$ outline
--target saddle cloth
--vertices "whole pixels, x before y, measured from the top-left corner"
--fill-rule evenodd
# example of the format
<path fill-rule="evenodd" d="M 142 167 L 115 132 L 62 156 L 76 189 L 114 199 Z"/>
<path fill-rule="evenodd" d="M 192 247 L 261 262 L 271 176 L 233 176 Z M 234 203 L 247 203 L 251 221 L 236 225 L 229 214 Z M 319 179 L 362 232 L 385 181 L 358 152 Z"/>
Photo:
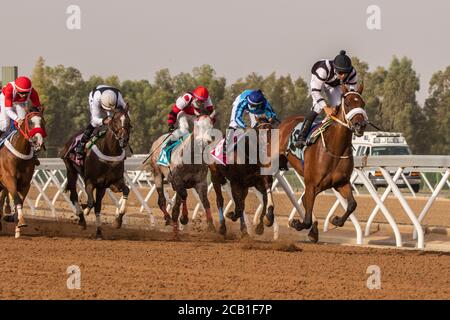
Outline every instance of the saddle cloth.
<path fill-rule="evenodd" d="M 227 156 L 224 152 L 225 138 L 223 138 L 210 153 L 213 159 L 215 159 L 218 163 L 223 165 L 227 165 Z M 233 142 L 231 146 L 227 147 L 229 153 L 230 150 L 234 150 L 234 149 L 238 142 L 244 135 L 245 134 L 243 134 L 236 136 L 236 134 L 233 138 Z"/>
<path fill-rule="evenodd" d="M 76 155 L 75 148 L 77 146 L 83 135 L 83 131 L 74 138 L 65 156 L 66 157 L 76 164 L 76 165 L 81 166 L 83 165 L 83 159 L 78 159 Z M 87 149 L 91 149 L 95 144 L 98 140 L 106 134 L 107 129 L 103 127 L 101 127 L 95 130 L 92 136 L 86 144 L 85 148 Z"/>
<path fill-rule="evenodd" d="M 170 163 L 171 156 L 173 152 L 189 135 L 189 134 L 175 141 L 168 139 L 165 141 L 161 149 L 158 160 L 157 159 L 157 164 L 160 165 L 168 167 Z"/>
<path fill-rule="evenodd" d="M 296 127 L 293 130 L 290 136 L 288 146 L 288 151 L 295 155 L 299 159 L 302 161 L 304 160 L 304 152 L 307 147 L 315 143 L 322 132 L 324 132 L 334 121 L 330 118 L 326 118 L 322 121 L 316 122 L 312 125 L 310 130 L 307 136 L 306 146 L 302 148 L 295 147 L 295 142 L 298 141 L 302 126 L 303 122 L 298 123 Z"/>

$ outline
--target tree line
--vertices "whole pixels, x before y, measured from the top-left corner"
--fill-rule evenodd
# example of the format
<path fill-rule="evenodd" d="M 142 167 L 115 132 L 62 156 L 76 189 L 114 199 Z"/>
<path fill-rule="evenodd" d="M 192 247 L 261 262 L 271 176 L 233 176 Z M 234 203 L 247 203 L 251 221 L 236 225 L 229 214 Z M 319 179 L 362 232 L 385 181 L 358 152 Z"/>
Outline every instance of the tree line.
<path fill-rule="evenodd" d="M 56 157 L 59 149 L 70 136 L 87 125 L 89 120 L 88 94 L 96 85 L 105 84 L 114 86 L 120 89 L 131 108 L 131 118 L 133 125 L 131 145 L 135 153 L 147 153 L 153 141 L 160 135 L 167 132 L 167 117 L 177 97 L 199 85 L 207 86 L 217 111 L 217 127 L 223 130 L 227 128 L 230 118 L 232 104 L 237 95 L 245 89 L 261 88 L 271 103 L 281 119 L 294 114 L 305 114 L 311 107 L 312 102 L 306 81 L 300 77 L 294 80 L 291 76 L 277 76 L 275 72 L 265 77 L 253 72 L 229 85 L 224 77 L 217 76 L 215 71 L 209 64 L 194 68 L 191 73 L 180 73 L 172 76 L 167 68 L 156 72 L 153 82 L 142 80 L 135 81 L 127 80 L 121 81 L 116 75 L 105 78 L 93 76 L 86 80 L 76 68 L 59 65 L 54 67 L 47 66 L 41 56 L 37 61 L 32 74 L 33 85 L 41 96 L 42 104 L 46 106 L 45 117 L 48 136 L 46 157 Z M 372 122 L 388 131 L 403 132 L 414 154 L 450 154 L 450 66 L 434 74 L 430 82 L 429 95 L 422 108 L 418 103 L 415 96 L 419 88 L 419 79 L 409 58 L 393 58 L 388 68 L 378 67 L 370 72 L 368 63 L 353 57 L 353 62 L 365 87 L 363 95 L 366 101 L 366 109 Z"/>

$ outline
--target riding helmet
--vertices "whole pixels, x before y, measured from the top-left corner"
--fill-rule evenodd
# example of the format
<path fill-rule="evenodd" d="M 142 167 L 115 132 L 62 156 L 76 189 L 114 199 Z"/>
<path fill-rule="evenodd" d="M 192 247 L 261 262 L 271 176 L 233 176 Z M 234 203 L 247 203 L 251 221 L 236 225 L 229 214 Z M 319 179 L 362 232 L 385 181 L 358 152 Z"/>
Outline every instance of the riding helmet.
<path fill-rule="evenodd" d="M 336 56 L 333 63 L 336 70 L 336 71 L 341 72 L 347 73 L 351 72 L 352 68 L 352 62 L 350 58 L 346 55 L 346 51 L 345 50 L 341 50 L 339 55 Z"/>
<path fill-rule="evenodd" d="M 265 100 L 265 98 L 261 90 L 254 90 L 247 96 L 247 100 L 249 104 L 249 108 L 253 110 L 256 109 L 262 105 Z"/>

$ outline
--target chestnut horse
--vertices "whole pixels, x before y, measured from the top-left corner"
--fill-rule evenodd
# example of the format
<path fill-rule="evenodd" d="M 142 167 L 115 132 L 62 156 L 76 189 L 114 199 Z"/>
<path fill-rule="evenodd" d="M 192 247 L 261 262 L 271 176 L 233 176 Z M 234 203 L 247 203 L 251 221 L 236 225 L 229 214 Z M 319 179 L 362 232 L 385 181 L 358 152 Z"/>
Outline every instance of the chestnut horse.
<path fill-rule="evenodd" d="M 95 144 L 86 154 L 84 164 L 80 165 L 74 161 L 75 155 L 72 146 L 74 145 L 73 141 L 79 133 L 71 137 L 61 152 L 61 157 L 66 165 L 68 182 L 65 191 L 70 191 L 70 200 L 75 207 L 78 218 L 78 224 L 85 230 L 86 226 L 85 216 L 94 208 L 96 219 L 96 239 L 102 239 L 101 216 L 102 200 L 108 187 L 115 193 L 122 192 L 122 199 L 120 209 L 118 209 L 116 218 L 113 226 L 118 229 L 122 226 L 122 222 L 126 208 L 126 204 L 130 190 L 125 182 L 124 175 L 125 149 L 128 145 L 131 131 L 131 121 L 128 114 L 128 106 L 124 109 L 118 109 L 113 112 L 112 119 L 107 126 L 106 132 L 104 137 L 97 140 Z M 86 208 L 83 213 L 82 207 L 80 206 L 76 187 L 79 174 L 85 183 L 85 190 L 88 196 Z M 96 191 L 96 197 L 94 201 L 94 188 Z"/>
<path fill-rule="evenodd" d="M 235 206 L 235 212 L 228 212 L 226 216 L 233 221 L 240 219 L 241 229 L 242 236 L 247 236 L 248 234 L 244 218 L 245 201 L 248 194 L 249 188 L 253 187 L 262 195 L 263 207 L 259 222 L 255 229 L 255 233 L 259 235 L 264 234 L 264 225 L 271 227 L 274 222 L 274 206 L 271 187 L 273 182 L 273 175 L 261 175 L 262 167 L 266 167 L 270 166 L 262 163 L 259 157 L 254 165 L 248 161 L 249 157 L 250 145 L 256 146 L 256 152 L 260 154 L 259 148 L 263 147 L 260 138 L 262 132 L 266 133 L 267 141 L 264 143 L 269 153 L 271 149 L 271 131 L 273 128 L 272 124 L 263 117 L 259 118 L 255 129 L 249 129 L 256 131 L 256 135 L 257 141 L 250 141 L 245 137 L 245 164 L 240 164 L 238 160 L 238 152 L 233 153 L 234 160 L 232 164 L 222 165 L 224 164 L 214 163 L 210 165 L 211 179 L 216 195 L 216 203 L 219 211 L 220 225 L 219 233 L 226 237 L 226 223 L 223 215 L 224 205 L 224 200 L 221 186 L 226 184 L 228 180 L 230 183 L 232 196 Z"/>
<path fill-rule="evenodd" d="M 318 141 L 304 150 L 304 164 L 294 155 L 290 151 L 287 146 L 292 131 L 303 118 L 299 116 L 290 117 L 283 121 L 280 126 L 280 162 L 287 160 L 298 173 L 304 177 L 305 191 L 302 199 L 305 210 L 305 218 L 303 222 L 297 219 L 290 221 L 289 225 L 299 231 L 305 229 L 312 229 L 309 235 L 310 241 L 318 242 L 318 235 L 317 222 L 312 222 L 312 215 L 314 203 L 318 194 L 327 189 L 334 188 L 346 199 L 348 204 L 345 214 L 341 217 L 335 216 L 331 222 L 335 226 L 342 227 L 350 215 L 356 208 L 357 204 L 353 196 L 350 180 L 354 165 L 352 151 L 352 133 L 359 137 L 363 135 L 368 121 L 367 115 L 364 109 L 365 103 L 362 97 L 363 85 L 360 85 L 357 91 L 349 91 L 347 87 L 342 85 L 342 102 L 340 106 L 336 106 L 337 116 L 332 116 L 334 123 L 324 131 Z"/>
<path fill-rule="evenodd" d="M 34 154 L 38 152 L 42 149 L 46 135 L 45 130 L 45 123 L 43 117 L 43 109 L 36 113 L 34 109 L 27 113 L 23 122 L 19 128 L 17 128 L 17 132 L 7 139 L 0 150 L 0 191 L 5 197 L 9 193 L 13 198 L 18 220 L 15 231 L 15 238 L 20 238 L 21 228 L 27 227 L 23 214 L 23 203 L 29 191 L 31 182 L 34 172 L 36 161 Z"/>

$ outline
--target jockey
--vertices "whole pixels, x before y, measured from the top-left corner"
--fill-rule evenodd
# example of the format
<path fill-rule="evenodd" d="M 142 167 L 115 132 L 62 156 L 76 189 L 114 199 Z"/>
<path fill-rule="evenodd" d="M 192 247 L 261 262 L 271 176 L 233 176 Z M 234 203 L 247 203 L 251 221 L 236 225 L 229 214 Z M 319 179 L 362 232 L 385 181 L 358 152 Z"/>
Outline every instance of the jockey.
<path fill-rule="evenodd" d="M 191 92 L 188 92 L 178 98 L 172 108 L 171 112 L 169 113 L 167 122 L 169 127 L 170 137 L 170 142 L 175 142 L 184 136 L 189 133 L 189 121 L 200 114 L 212 114 L 214 107 L 207 88 L 199 86 Z M 215 117 L 212 118 L 213 122 L 215 122 Z"/>
<path fill-rule="evenodd" d="M 22 124 L 25 118 L 27 112 L 25 109 L 30 100 L 33 108 L 37 108 L 39 110 L 42 108 L 38 93 L 32 86 L 31 80 L 27 77 L 21 76 L 14 81 L 9 83 L 4 87 L 2 89 L 0 96 L 0 137 L 11 128 L 11 120 L 14 121 L 15 128 L 19 128 Z M 40 165 L 39 161 L 34 154 L 35 165 Z"/>
<path fill-rule="evenodd" d="M 305 118 L 298 140 L 295 144 L 296 147 L 301 148 L 305 146 L 308 133 L 317 115 L 323 110 L 329 116 L 335 114 L 336 110 L 335 108 L 341 104 L 342 93 L 341 84 L 348 85 L 350 90 L 355 90 L 357 82 L 357 71 L 353 68 L 351 58 L 346 55 L 346 50 L 341 50 L 339 55 L 336 56 L 334 60 L 321 60 L 315 63 L 312 68 L 311 90 L 311 94 L 313 101 L 313 106 L 311 111 Z M 321 93 L 323 90 L 326 95 L 329 103 L 328 106 L 324 98 Z"/>
<path fill-rule="evenodd" d="M 228 146 L 231 139 L 234 135 L 234 131 L 237 129 L 246 129 L 246 124 L 243 119 L 245 114 L 248 114 L 251 122 L 251 127 L 255 126 L 257 122 L 257 117 L 264 116 L 270 121 L 273 120 L 277 120 L 277 114 L 274 112 L 270 103 L 264 95 L 261 90 L 245 90 L 234 100 L 231 116 L 231 120 L 228 129 L 234 129 L 232 130 L 227 130 L 227 135 L 224 144 Z"/>
<path fill-rule="evenodd" d="M 82 159 L 85 153 L 84 149 L 86 144 L 92 136 L 94 129 L 103 125 L 108 125 L 112 118 L 113 111 L 117 108 L 126 108 L 126 104 L 120 91 L 113 87 L 106 85 L 98 85 L 89 93 L 90 123 L 86 128 L 81 139 L 75 149 L 78 159 Z"/>
<path fill-rule="evenodd" d="M 20 127 L 26 115 L 26 111 L 25 108 L 30 100 L 33 107 L 40 109 L 41 105 L 38 93 L 32 86 L 31 80 L 26 77 L 18 77 L 14 82 L 10 82 L 6 86 L 2 88 L 2 92 L 0 95 L 0 128 L 1 134 L 7 131 L 10 127 L 10 120 L 14 120 L 16 127 Z"/>

